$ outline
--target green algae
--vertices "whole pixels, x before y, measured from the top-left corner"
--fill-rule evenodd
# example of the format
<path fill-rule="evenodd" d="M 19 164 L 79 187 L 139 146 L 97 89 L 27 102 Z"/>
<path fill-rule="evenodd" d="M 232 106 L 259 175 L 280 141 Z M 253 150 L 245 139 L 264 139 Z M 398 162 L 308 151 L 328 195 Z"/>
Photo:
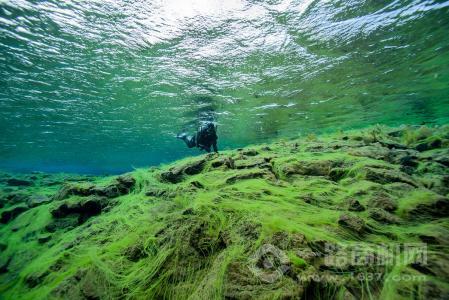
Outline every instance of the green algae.
<path fill-rule="evenodd" d="M 389 128 L 378 126 L 369 129 L 283 141 L 267 145 L 254 145 L 245 149 L 189 158 L 159 168 L 139 169 L 119 177 L 89 177 L 36 174 L 15 177 L 32 181 L 31 185 L 15 187 L 7 186 L 12 174 L 2 174 L 2 213 L 23 205 L 24 211 L 4 222 L 0 229 L 2 250 L 1 257 L 0 292 L 5 299 L 188 299 L 283 299 L 290 298 L 355 299 L 443 299 L 449 292 L 447 245 L 449 234 L 449 201 L 443 185 L 449 173 L 445 158 L 449 136 L 449 127 L 413 127 Z M 405 245 L 424 243 L 429 260 L 426 266 L 416 261 L 422 253 L 416 249 L 405 251 Z M 47 200 L 30 205 L 29 198 L 38 195 L 45 196 Z M 343 259 L 362 252 L 363 263 Z M 124 177 L 133 179 L 125 191 L 120 185 Z M 382 245 L 400 249 L 390 253 Z M 352 209 L 355 199 L 361 208 Z M 417 147 L 423 143 L 434 144 L 428 147 Z"/>

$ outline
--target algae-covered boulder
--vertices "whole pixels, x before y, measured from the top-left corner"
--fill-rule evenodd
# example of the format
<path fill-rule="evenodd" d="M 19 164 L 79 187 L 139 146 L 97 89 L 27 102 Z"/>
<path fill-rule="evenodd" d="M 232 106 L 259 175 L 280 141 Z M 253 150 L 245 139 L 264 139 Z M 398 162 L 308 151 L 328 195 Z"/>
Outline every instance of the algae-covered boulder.
<path fill-rule="evenodd" d="M 369 214 L 371 218 L 379 222 L 389 224 L 398 224 L 400 223 L 400 219 L 396 216 L 382 209 L 378 208 L 374 208 L 369 211 Z"/>
<path fill-rule="evenodd" d="M 259 154 L 259 152 L 257 150 L 253 149 L 248 149 L 244 150 L 241 152 L 243 155 L 250 156 L 255 156 Z"/>
<path fill-rule="evenodd" d="M 388 194 L 384 192 L 378 192 L 373 194 L 370 198 L 368 202 L 368 206 L 372 208 L 379 208 L 389 212 L 392 212 L 396 210 L 398 206 L 395 200 L 393 200 L 391 196 Z"/>
<path fill-rule="evenodd" d="M 224 166 L 225 167 L 230 169 L 234 169 L 235 167 L 235 160 L 230 156 L 224 156 L 226 157 L 221 157 L 212 161 L 211 163 L 211 167 L 216 168 Z"/>
<path fill-rule="evenodd" d="M 205 159 L 199 159 L 201 160 L 196 160 L 180 166 L 178 167 L 173 167 L 168 170 L 169 171 L 163 172 L 160 175 L 161 180 L 164 181 L 172 183 L 177 183 L 183 180 L 184 176 L 189 175 L 194 175 L 200 173 L 203 169 L 205 165 L 206 161 Z"/>
<path fill-rule="evenodd" d="M 80 268 L 72 275 L 61 282 L 51 293 L 52 297 L 58 299 L 106 299 L 110 298 L 110 288 L 114 286 L 116 283 L 95 267 L 90 268 Z"/>
<path fill-rule="evenodd" d="M 366 232 L 367 228 L 365 222 L 362 218 L 348 214 L 343 214 L 339 217 L 338 222 L 338 224 L 345 228 L 346 228 L 358 234 L 362 234 Z"/>
<path fill-rule="evenodd" d="M 5 204 L 14 205 L 19 204 L 23 204 L 27 202 L 30 197 L 31 196 L 27 193 L 19 191 L 18 191 L 9 192 L 9 193 L 3 197 L 2 202 Z"/>
<path fill-rule="evenodd" d="M 22 213 L 28 210 L 28 207 L 24 205 L 19 205 L 5 210 L 1 213 L 0 222 L 1 223 L 5 224 L 9 222 L 15 218 Z"/>
<path fill-rule="evenodd" d="M 251 179 L 266 178 L 271 178 L 272 174 L 266 171 L 260 170 L 256 170 L 258 171 L 251 171 L 237 174 L 227 178 L 226 181 L 227 184 L 232 184 L 238 181 L 243 180 Z"/>
<path fill-rule="evenodd" d="M 354 211 L 358 212 L 366 210 L 365 209 L 365 207 L 357 200 L 352 198 L 348 200 L 348 210 L 350 211 Z"/>
<path fill-rule="evenodd" d="M 129 260 L 133 262 L 136 262 L 143 258 L 147 257 L 149 255 L 148 254 L 145 250 L 144 244 L 141 241 L 137 243 L 126 248 L 123 252 L 125 257 Z"/>
<path fill-rule="evenodd" d="M 409 211 L 409 215 L 414 218 L 434 218 L 449 217 L 449 199 L 444 197 L 440 197 L 434 201 L 427 203 L 423 203 L 417 204 L 414 208 Z"/>
<path fill-rule="evenodd" d="M 319 176 L 327 176 L 330 172 L 333 166 L 338 165 L 336 162 L 328 160 L 313 160 L 311 161 L 295 161 L 283 164 L 281 167 L 281 171 L 283 175 L 287 176 L 296 175 Z"/>
<path fill-rule="evenodd" d="M 37 207 L 37 206 L 48 203 L 52 201 L 53 200 L 44 195 L 33 195 L 28 198 L 27 203 L 28 207 L 31 208 Z"/>
<path fill-rule="evenodd" d="M 418 187 L 418 185 L 411 177 L 404 173 L 400 171 L 391 169 L 386 169 L 369 167 L 365 167 L 361 172 L 365 179 L 371 181 L 382 184 L 386 184 L 390 183 L 399 182 L 408 184 L 414 187 Z"/>
<path fill-rule="evenodd" d="M 55 208 L 50 211 L 52 216 L 57 219 L 66 217 L 70 215 L 78 215 L 78 221 L 80 224 L 89 218 L 96 215 L 100 214 L 104 208 L 113 203 L 105 197 L 92 196 L 90 197 L 84 198 L 77 201 L 67 202 L 60 204 Z"/>
<path fill-rule="evenodd" d="M 435 138 L 419 143 L 415 148 L 416 150 L 421 152 L 430 150 L 434 149 L 439 148 L 441 147 L 442 143 L 441 139 Z"/>
<path fill-rule="evenodd" d="M 135 179 L 131 176 L 120 176 L 116 178 L 113 182 L 105 186 L 101 185 L 85 184 L 80 185 L 78 184 L 67 184 L 60 189 L 57 194 L 53 195 L 53 200 L 62 200 L 67 198 L 71 196 L 89 196 L 93 195 L 102 196 L 109 198 L 114 198 L 129 193 L 135 183 Z"/>

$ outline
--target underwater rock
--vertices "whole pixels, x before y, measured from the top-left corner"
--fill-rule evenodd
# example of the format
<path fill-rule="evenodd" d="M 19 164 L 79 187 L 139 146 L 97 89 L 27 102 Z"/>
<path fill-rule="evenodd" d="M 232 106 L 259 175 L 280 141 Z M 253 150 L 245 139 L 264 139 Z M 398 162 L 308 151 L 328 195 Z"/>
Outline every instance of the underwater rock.
<path fill-rule="evenodd" d="M 276 247 L 270 244 L 263 244 L 259 250 L 256 259 L 256 267 L 262 269 L 275 271 L 278 269 L 286 273 L 290 268 L 290 262 L 287 256 L 281 251 Z M 261 279 L 267 283 L 271 283 L 273 278 L 270 276 L 261 276 Z"/>
<path fill-rule="evenodd" d="M 258 239 L 260 235 L 261 225 L 260 223 L 246 222 L 245 222 L 240 226 L 238 233 L 247 240 L 254 241 Z"/>
<path fill-rule="evenodd" d="M 238 169 L 260 168 L 266 168 L 271 169 L 271 165 L 268 162 L 266 158 L 258 158 L 260 159 L 246 160 L 236 160 L 233 168 Z"/>
<path fill-rule="evenodd" d="M 332 169 L 331 169 L 328 175 L 328 177 L 332 180 L 337 182 L 338 181 L 346 177 L 349 171 L 348 169 L 344 168 L 334 168 Z"/>
<path fill-rule="evenodd" d="M 147 257 L 148 255 L 145 251 L 143 243 L 140 242 L 136 244 L 128 247 L 129 248 L 126 248 L 124 252 L 124 256 L 129 260 L 133 262 L 136 262 L 143 258 Z"/>
<path fill-rule="evenodd" d="M 374 208 L 369 211 L 369 216 L 373 219 L 379 222 L 387 224 L 398 224 L 400 223 L 400 219 L 396 216 L 382 209 L 378 208 Z"/>
<path fill-rule="evenodd" d="M 62 200 L 67 198 L 71 196 L 83 196 L 83 197 L 95 195 L 110 198 L 114 198 L 123 195 L 128 194 L 135 183 L 135 179 L 130 176 L 119 176 L 110 184 L 106 186 L 84 185 L 78 185 L 68 184 L 64 186 L 53 196 L 53 200 Z"/>
<path fill-rule="evenodd" d="M 444 197 L 440 197 L 434 201 L 427 203 L 423 203 L 419 204 L 411 210 L 410 209 L 409 214 L 412 219 L 427 218 L 434 218 L 449 217 L 449 199 Z"/>
<path fill-rule="evenodd" d="M 225 166 L 226 168 L 233 169 L 235 168 L 235 162 L 233 158 L 229 156 L 223 158 L 215 160 L 211 162 L 211 166 L 214 168 L 219 168 L 217 167 Z"/>
<path fill-rule="evenodd" d="M 183 180 L 184 176 L 187 175 L 194 175 L 200 173 L 203 169 L 206 161 L 205 159 L 201 159 L 186 164 L 178 167 L 173 167 L 168 170 L 168 171 L 160 173 L 161 180 L 164 181 L 172 183 L 177 183 Z"/>
<path fill-rule="evenodd" d="M 194 181 L 190 182 L 190 185 L 198 189 L 204 189 L 205 187 L 201 182 L 197 181 Z"/>
<path fill-rule="evenodd" d="M 106 274 L 96 268 L 88 268 L 78 269 L 76 273 L 62 281 L 51 293 L 52 297 L 58 299 L 83 299 L 87 300 L 96 299 L 111 299 L 109 290 L 114 286 L 115 282 L 108 278 Z"/>
<path fill-rule="evenodd" d="M 415 148 L 417 151 L 422 152 L 434 149 L 439 148 L 442 146 L 442 141 L 439 139 L 434 139 L 429 141 L 428 141 L 418 144 Z"/>
<path fill-rule="evenodd" d="M 402 150 L 390 151 L 385 160 L 393 164 L 396 164 L 408 167 L 416 168 L 419 165 L 418 158 L 419 153 L 417 151 L 408 149 L 406 150 Z"/>
<path fill-rule="evenodd" d="M 27 204 L 29 208 L 33 208 L 38 206 L 44 204 L 51 202 L 52 200 L 46 196 L 42 195 L 31 195 L 27 201 Z"/>
<path fill-rule="evenodd" d="M 353 211 L 357 212 L 364 211 L 365 209 L 365 208 L 358 200 L 350 198 L 348 202 L 348 209 L 349 211 Z"/>
<path fill-rule="evenodd" d="M 405 174 L 399 171 L 392 170 L 386 169 L 381 169 L 369 167 L 364 167 L 364 175 L 365 179 L 374 182 L 382 184 L 386 184 L 396 182 L 400 182 L 408 184 L 414 187 L 418 187 L 418 185 L 412 178 Z"/>
<path fill-rule="evenodd" d="M 298 249 L 306 246 L 306 239 L 304 235 L 300 233 L 290 233 L 282 231 L 279 231 L 274 233 L 273 234 L 270 239 L 269 242 L 270 243 L 282 250 L 287 250 Z"/>
<path fill-rule="evenodd" d="M 55 218 L 63 218 L 69 215 L 75 214 L 80 216 L 78 218 L 78 223 L 81 224 L 89 218 L 96 215 L 100 214 L 105 207 L 111 204 L 111 203 L 107 198 L 94 196 L 89 198 L 84 199 L 74 202 L 69 202 L 61 204 L 54 209 L 50 211 L 51 215 Z"/>
<path fill-rule="evenodd" d="M 93 190 L 94 186 L 86 186 L 88 187 L 70 184 L 66 184 L 59 190 L 57 194 L 54 195 L 52 199 L 57 201 L 58 200 L 62 200 L 67 198 L 71 196 L 88 196 L 93 194 L 92 188 Z"/>
<path fill-rule="evenodd" d="M 259 154 L 259 152 L 254 149 L 249 149 L 242 151 L 242 154 L 246 156 L 255 156 Z"/>
<path fill-rule="evenodd" d="M 196 227 L 192 229 L 192 233 L 190 236 L 189 243 L 192 248 L 195 249 L 200 256 L 205 256 L 205 257 L 222 250 L 226 248 L 226 243 L 223 232 L 219 232 L 217 235 L 211 234 L 208 230 L 207 223 L 199 223 Z"/>
<path fill-rule="evenodd" d="M 33 182 L 28 180 L 13 178 L 9 179 L 5 182 L 10 186 L 29 186 L 33 185 Z"/>
<path fill-rule="evenodd" d="M 316 257 L 323 257 L 332 254 L 334 254 L 339 248 L 337 244 L 330 242 L 326 240 L 314 240 L 307 243 L 308 247 L 312 250 L 313 250 L 315 258 Z"/>
<path fill-rule="evenodd" d="M 264 171 L 261 171 L 257 170 L 259 171 L 253 171 L 245 173 L 235 175 L 230 177 L 226 179 L 226 183 L 228 184 L 232 184 L 238 181 L 242 180 L 253 179 L 270 177 L 270 175 L 268 172 Z"/>
<path fill-rule="evenodd" d="M 120 176 L 116 178 L 113 182 L 105 187 L 97 186 L 92 189 L 93 194 L 99 196 L 103 196 L 109 198 L 114 198 L 123 195 L 128 194 L 134 186 L 136 181 L 132 176 L 127 175 L 125 176 Z"/>
<path fill-rule="evenodd" d="M 19 205 L 21 206 L 16 206 L 7 210 L 3 211 L 1 214 L 0 223 L 4 224 L 8 223 L 22 213 L 28 210 L 28 208 L 27 206 Z"/>
<path fill-rule="evenodd" d="M 417 157 L 415 156 L 410 155 L 406 155 L 399 158 L 397 162 L 403 166 L 415 168 L 417 167 L 419 163 L 416 161 Z"/>
<path fill-rule="evenodd" d="M 180 168 L 181 173 L 183 173 L 189 175 L 194 175 L 200 173 L 203 169 L 205 162 L 204 158 L 200 160 L 194 161 L 185 165 Z"/>
<path fill-rule="evenodd" d="M 326 160 L 316 160 L 314 161 L 299 161 L 291 163 L 286 164 L 281 167 L 282 173 L 286 176 L 296 175 L 319 176 L 326 176 L 329 174 L 331 169 L 336 163 L 332 161 Z"/>
<path fill-rule="evenodd" d="M 79 219 L 77 215 L 75 215 L 71 217 L 64 217 L 66 218 L 52 220 L 50 223 L 45 226 L 45 230 L 50 233 L 53 233 L 58 231 L 59 230 L 63 229 L 68 230 L 66 229 L 71 229 L 79 225 Z"/>
<path fill-rule="evenodd" d="M 348 214 L 344 214 L 340 216 L 338 220 L 338 224 L 344 227 L 349 229 L 354 232 L 358 234 L 362 234 L 366 232 L 366 226 L 364 220 L 359 217 L 350 215 Z"/>
<path fill-rule="evenodd" d="M 408 149 L 408 147 L 402 144 L 396 142 L 390 141 L 386 141 L 378 140 L 377 142 L 384 147 L 389 148 L 387 149 L 397 150 L 395 149 L 403 150 Z"/>
<path fill-rule="evenodd" d="M 367 157 L 372 158 L 378 160 L 384 160 L 390 153 L 389 149 L 381 146 L 380 144 L 376 145 L 373 145 L 361 147 L 353 149 L 351 149 L 347 152 L 351 155 L 361 157 Z"/>
<path fill-rule="evenodd" d="M 282 274 L 279 277 L 275 266 L 273 270 L 256 267 L 248 268 L 246 262 L 231 262 L 227 268 L 225 278 L 223 285 L 225 299 L 279 299 L 300 299 L 303 294 L 304 290 L 303 286 L 293 279 Z"/>
<path fill-rule="evenodd" d="M 431 161 L 439 164 L 447 168 L 449 167 L 449 149 L 445 148 L 441 148 L 443 149 L 438 149 L 426 152 L 420 153 L 419 155 L 419 159 L 422 160 L 427 161 Z M 447 173 L 447 169 L 446 172 L 443 171 L 443 173 Z"/>
<path fill-rule="evenodd" d="M 427 176 L 427 178 L 431 178 L 431 180 L 430 184 L 425 184 L 426 188 L 427 188 L 441 195 L 445 196 L 449 195 L 449 175 L 442 175 L 444 176 L 439 175 L 436 175 L 432 176 Z"/>
<path fill-rule="evenodd" d="M 122 191 L 129 192 L 130 189 L 133 188 L 136 182 L 136 180 L 130 175 L 121 175 L 123 176 L 119 176 L 115 179 L 116 181 L 120 186 Z"/>
<path fill-rule="evenodd" d="M 14 205 L 27 202 L 30 196 L 27 194 L 23 192 L 12 192 L 8 194 L 3 201 L 9 204 L 10 205 Z"/>
<path fill-rule="evenodd" d="M 387 193 L 377 192 L 379 193 L 374 193 L 368 202 L 368 206 L 372 208 L 380 208 L 388 212 L 392 212 L 396 210 L 397 208 L 397 204 Z"/>
<path fill-rule="evenodd" d="M 146 196 L 155 197 L 161 197 L 167 195 L 168 191 L 164 189 L 150 189 L 152 190 L 148 190 L 145 194 Z"/>

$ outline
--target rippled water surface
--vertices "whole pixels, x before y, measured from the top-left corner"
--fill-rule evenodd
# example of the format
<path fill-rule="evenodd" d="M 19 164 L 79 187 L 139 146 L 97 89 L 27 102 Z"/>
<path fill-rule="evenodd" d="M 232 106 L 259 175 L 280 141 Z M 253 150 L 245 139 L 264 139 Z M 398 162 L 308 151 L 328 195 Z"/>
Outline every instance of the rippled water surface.
<path fill-rule="evenodd" d="M 230 148 L 302 134 L 360 127 L 377 123 L 396 125 L 404 123 L 447 123 L 449 119 L 449 1 L 384 1 L 380 0 L 310 1 L 168 0 L 158 1 L 108 0 L 48 1 L 0 0 L 0 168 L 16 170 L 32 170 L 82 172 L 120 172 L 134 167 L 162 163 L 198 152 L 187 148 L 173 137 L 182 130 L 194 131 L 201 120 L 212 119 L 219 123 L 219 148 Z"/>

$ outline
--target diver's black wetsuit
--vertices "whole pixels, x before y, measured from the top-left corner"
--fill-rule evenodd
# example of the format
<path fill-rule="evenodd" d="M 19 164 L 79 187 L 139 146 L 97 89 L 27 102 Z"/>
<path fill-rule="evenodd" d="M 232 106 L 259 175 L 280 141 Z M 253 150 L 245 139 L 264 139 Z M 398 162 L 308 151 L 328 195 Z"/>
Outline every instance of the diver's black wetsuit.
<path fill-rule="evenodd" d="M 216 126 L 211 122 L 207 122 L 200 126 L 195 136 L 188 136 L 185 133 L 178 135 L 178 138 L 182 139 L 186 144 L 189 148 L 197 147 L 201 150 L 206 150 L 204 151 L 210 152 L 212 146 L 214 152 L 218 153 L 217 142 L 218 137 L 216 133 Z"/>

